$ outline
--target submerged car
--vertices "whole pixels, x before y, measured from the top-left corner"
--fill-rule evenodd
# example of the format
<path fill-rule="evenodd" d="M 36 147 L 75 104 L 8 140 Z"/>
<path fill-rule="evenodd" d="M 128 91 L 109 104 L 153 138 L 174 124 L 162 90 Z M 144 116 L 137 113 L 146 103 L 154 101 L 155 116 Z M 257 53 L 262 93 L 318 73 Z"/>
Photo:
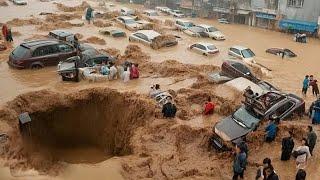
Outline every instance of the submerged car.
<path fill-rule="evenodd" d="M 211 55 L 213 55 L 219 52 L 219 51 L 213 44 L 200 42 L 201 43 L 196 43 L 189 46 L 189 49 L 198 53 L 206 56 Z"/>
<path fill-rule="evenodd" d="M 177 10 L 172 10 L 168 12 L 170 13 L 169 14 L 173 15 L 173 17 L 178 18 L 182 18 L 186 16 L 181 12 L 183 11 Z"/>
<path fill-rule="evenodd" d="M 54 30 L 50 31 L 48 35 L 49 35 L 49 37 L 55 38 L 55 39 L 67 42 L 71 44 L 73 44 L 74 43 L 75 35 L 72 33 L 65 30 L 60 30 L 60 29 L 58 30 Z"/>
<path fill-rule="evenodd" d="M 138 30 L 142 28 L 142 25 L 138 23 L 134 20 L 134 18 L 127 16 L 121 16 L 116 19 L 116 20 L 127 29 L 133 31 Z"/>
<path fill-rule="evenodd" d="M 234 46 L 230 48 L 229 49 L 228 53 L 229 55 L 242 60 L 246 63 L 255 63 L 254 59 L 255 55 L 251 49 L 241 46 Z"/>
<path fill-rule="evenodd" d="M 194 26 L 195 27 L 191 27 L 183 31 L 184 33 L 190 36 L 195 37 L 208 37 L 208 36 L 207 32 L 206 34 L 203 28 Z"/>
<path fill-rule="evenodd" d="M 12 2 L 16 5 L 27 5 L 27 1 L 25 0 L 13 0 Z"/>
<path fill-rule="evenodd" d="M 195 27 L 199 27 L 204 29 L 205 35 L 206 33 L 208 38 L 209 37 L 215 40 L 225 40 L 225 35 L 216 28 L 212 26 L 208 25 L 200 24 L 202 25 L 198 25 Z"/>
<path fill-rule="evenodd" d="M 223 119 L 216 124 L 213 128 L 214 135 L 212 136 L 211 145 L 215 148 L 221 150 L 228 150 L 230 144 L 237 144 L 249 133 L 256 130 L 258 128 L 260 121 L 267 119 L 275 119 L 286 120 L 296 114 L 301 116 L 305 111 L 305 104 L 304 100 L 292 94 L 283 94 L 276 92 L 269 92 L 256 98 L 253 98 L 249 100 L 244 102 L 244 104 L 231 115 Z"/>
<path fill-rule="evenodd" d="M 42 68 L 46 66 L 56 66 L 59 62 L 64 60 L 70 57 L 77 55 L 77 51 L 72 45 L 65 42 L 53 39 L 48 39 L 46 40 L 38 40 L 30 41 L 22 43 L 13 50 L 9 56 L 8 64 L 13 67 L 20 69 L 29 68 L 33 69 L 37 69 Z"/>
<path fill-rule="evenodd" d="M 218 21 L 220 23 L 225 24 L 229 24 L 231 23 L 227 20 L 229 19 L 223 18 L 219 18 Z"/>
<path fill-rule="evenodd" d="M 153 30 L 141 30 L 131 34 L 129 37 L 129 41 L 132 42 L 139 42 L 146 45 L 150 46 L 155 49 L 156 49 L 156 46 L 155 48 L 154 44 L 159 44 L 157 48 L 161 48 L 160 47 L 166 46 L 164 47 L 168 47 L 176 45 L 179 42 L 175 39 L 177 38 L 167 38 L 159 33 Z M 163 41 L 162 39 L 163 36 Z"/>
<path fill-rule="evenodd" d="M 267 49 L 266 52 L 267 53 L 268 53 L 280 56 L 284 55 L 285 56 L 290 58 L 292 57 L 296 57 L 297 55 L 290 50 L 289 49 L 281 48 L 269 48 L 271 49 Z"/>
<path fill-rule="evenodd" d="M 126 33 L 124 31 L 116 29 L 111 29 L 109 30 L 99 30 L 99 33 L 105 35 L 115 37 L 115 38 L 120 37 L 126 37 Z"/>
<path fill-rule="evenodd" d="M 176 20 L 175 23 L 175 27 L 179 30 L 185 30 L 194 26 L 194 23 L 190 21 L 186 20 L 178 19 L 180 20 Z"/>
<path fill-rule="evenodd" d="M 57 70 L 58 74 L 61 76 L 63 81 L 79 81 L 79 78 L 77 74 L 78 70 L 76 69 L 81 68 L 88 67 L 92 67 L 95 65 L 100 65 L 104 62 L 106 63 L 115 61 L 115 58 L 107 54 L 102 54 L 97 51 L 93 49 L 90 49 L 83 52 L 82 52 L 80 56 L 74 56 L 67 59 L 59 62 Z"/>
<path fill-rule="evenodd" d="M 255 83 L 259 81 L 252 73 L 251 71 L 247 66 L 242 63 L 236 61 L 232 61 L 226 60 L 228 61 L 224 61 L 221 67 L 221 74 L 231 78 L 234 78 L 243 77 L 252 81 Z"/>

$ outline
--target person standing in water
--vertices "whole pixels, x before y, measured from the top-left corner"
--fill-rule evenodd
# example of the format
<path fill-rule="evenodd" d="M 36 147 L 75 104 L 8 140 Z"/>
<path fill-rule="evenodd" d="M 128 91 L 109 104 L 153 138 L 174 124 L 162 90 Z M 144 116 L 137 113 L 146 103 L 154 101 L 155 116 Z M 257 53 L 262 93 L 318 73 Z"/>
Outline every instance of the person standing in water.
<path fill-rule="evenodd" d="M 90 5 L 86 10 L 86 13 L 85 18 L 88 22 L 89 25 L 90 23 L 90 22 L 93 17 L 92 18 L 93 12 L 93 10 Z"/>
<path fill-rule="evenodd" d="M 306 75 L 304 80 L 303 81 L 302 93 L 305 98 L 306 96 L 309 85 L 309 75 Z"/>

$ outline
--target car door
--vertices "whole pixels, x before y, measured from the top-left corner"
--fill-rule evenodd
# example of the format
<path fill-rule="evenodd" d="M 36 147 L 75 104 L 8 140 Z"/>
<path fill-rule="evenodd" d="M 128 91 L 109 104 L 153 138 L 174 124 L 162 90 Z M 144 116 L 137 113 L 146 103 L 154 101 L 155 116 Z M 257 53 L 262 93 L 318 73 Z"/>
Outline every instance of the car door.
<path fill-rule="evenodd" d="M 59 61 L 63 61 L 70 57 L 75 56 L 76 54 L 75 48 L 68 44 L 61 43 L 57 45 L 59 52 L 60 52 L 59 57 Z"/>
<path fill-rule="evenodd" d="M 230 48 L 230 55 L 231 55 L 237 58 L 242 59 L 242 56 L 240 50 L 239 50 L 235 48 Z"/>
<path fill-rule="evenodd" d="M 199 48 L 199 44 L 194 44 L 192 50 L 197 53 L 200 54 L 201 52 L 201 50 Z"/>
<path fill-rule="evenodd" d="M 55 45 L 51 45 L 47 46 L 48 51 L 48 55 L 45 57 L 47 58 L 46 61 L 46 65 L 51 66 L 53 66 L 57 65 L 60 61 L 60 52 L 58 48 L 58 44 L 53 44 Z"/>
<path fill-rule="evenodd" d="M 197 47 L 200 54 L 206 54 L 206 47 L 200 44 L 198 44 Z"/>

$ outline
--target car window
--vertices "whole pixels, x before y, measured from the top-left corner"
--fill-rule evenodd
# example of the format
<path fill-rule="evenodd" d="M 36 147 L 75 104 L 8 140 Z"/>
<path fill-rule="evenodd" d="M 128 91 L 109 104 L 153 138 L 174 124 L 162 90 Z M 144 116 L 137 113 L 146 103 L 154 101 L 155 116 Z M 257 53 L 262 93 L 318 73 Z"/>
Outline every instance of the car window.
<path fill-rule="evenodd" d="M 48 54 L 52 54 L 59 53 L 60 52 L 57 45 L 49 45 L 51 46 L 47 46 L 48 52 Z"/>
<path fill-rule="evenodd" d="M 70 52 L 74 49 L 69 45 L 65 44 L 59 44 L 58 47 L 59 51 L 62 52 Z"/>
<path fill-rule="evenodd" d="M 214 50 L 217 49 L 214 45 L 210 45 L 206 47 L 210 50 Z"/>
<path fill-rule="evenodd" d="M 12 54 L 15 58 L 22 58 L 27 55 L 27 54 L 29 51 L 29 49 L 25 47 L 21 46 L 16 47 L 13 51 Z"/>
<path fill-rule="evenodd" d="M 287 111 L 288 111 L 295 105 L 294 102 L 289 101 L 287 102 L 283 105 L 278 108 L 271 116 L 271 117 L 275 118 L 279 117 L 283 117 Z"/>
<path fill-rule="evenodd" d="M 213 27 L 211 27 L 209 28 L 208 29 L 209 32 L 214 32 L 219 30 Z"/>
<path fill-rule="evenodd" d="M 40 47 L 36 49 L 33 53 L 33 57 L 36 57 L 48 55 L 49 53 L 48 49 L 45 47 Z"/>
<path fill-rule="evenodd" d="M 250 49 L 246 49 L 241 51 L 244 58 L 250 58 L 255 56 L 255 55 Z"/>
<path fill-rule="evenodd" d="M 206 47 L 200 44 L 198 44 L 197 47 L 202 50 L 206 50 Z"/>
<path fill-rule="evenodd" d="M 121 12 L 125 12 L 122 8 L 121 11 Z"/>
<path fill-rule="evenodd" d="M 247 74 L 250 73 L 250 72 L 249 68 L 248 68 L 244 65 L 240 63 L 235 63 L 230 66 L 232 66 L 236 69 L 243 73 L 243 74 Z"/>
<path fill-rule="evenodd" d="M 145 35 L 141 33 L 136 33 L 135 36 L 147 41 L 149 41 L 146 35 Z"/>
<path fill-rule="evenodd" d="M 231 51 L 239 55 L 241 55 L 239 50 L 234 48 L 230 48 L 230 52 Z"/>
<path fill-rule="evenodd" d="M 259 119 L 254 116 L 248 111 L 244 108 L 240 108 L 233 114 L 233 118 L 237 121 L 237 123 L 239 122 L 246 126 L 246 127 L 250 128 L 253 126 L 251 125 L 256 125 L 259 121 Z"/>

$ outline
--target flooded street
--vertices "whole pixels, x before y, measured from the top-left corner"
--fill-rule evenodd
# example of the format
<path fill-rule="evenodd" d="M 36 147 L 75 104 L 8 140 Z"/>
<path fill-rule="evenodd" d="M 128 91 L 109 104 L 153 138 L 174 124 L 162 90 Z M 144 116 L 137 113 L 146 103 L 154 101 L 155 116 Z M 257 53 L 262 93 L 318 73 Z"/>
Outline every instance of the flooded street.
<path fill-rule="evenodd" d="M 63 171 L 51 170 L 58 173 L 53 175 L 46 169 L 45 173 L 36 171 L 29 162 L 16 172 L 14 165 L 9 165 L 5 160 L 14 162 L 19 161 L 8 158 L 0 161 L 0 179 L 52 179 L 56 180 L 65 179 L 97 179 L 108 177 L 108 179 L 186 179 L 198 176 L 202 179 L 212 178 L 229 179 L 232 173 L 225 169 L 231 168 L 230 159 L 207 151 L 203 141 L 212 130 L 212 126 L 224 117 L 229 116 L 234 109 L 239 106 L 242 97 L 239 92 L 235 92 L 222 85 L 207 83 L 207 75 L 209 67 L 217 72 L 224 60 L 235 59 L 228 56 L 228 51 L 231 46 L 238 45 L 250 48 L 256 54 L 255 61 L 271 70 L 266 74 L 259 75 L 264 80 L 274 85 L 283 91 L 301 96 L 302 81 L 305 75 L 313 75 L 318 79 L 320 70 L 318 52 L 320 45 L 320 39 L 309 38 L 306 44 L 298 43 L 293 41 L 293 35 L 264 29 L 235 24 L 222 24 L 213 19 L 187 18 L 196 24 L 206 24 L 214 26 L 225 35 L 226 40 L 218 41 L 208 38 L 199 38 L 191 37 L 180 31 L 164 29 L 165 34 L 172 34 L 180 37 L 177 46 L 163 48 L 156 50 L 138 43 L 129 42 L 128 37 L 132 32 L 126 29 L 114 20 L 107 20 L 113 23 L 112 27 L 102 28 L 86 23 L 82 27 L 71 26 L 65 29 L 73 33 L 78 33 L 83 36 L 79 41 L 84 41 L 91 37 L 97 37 L 104 40 L 107 44 L 88 43 L 97 49 L 118 49 L 123 57 L 128 45 L 136 45 L 141 47 L 143 53 L 150 57 L 136 61 L 141 62 L 143 71 L 140 78 L 126 83 L 120 80 L 95 82 L 86 80 L 78 83 L 62 81 L 61 77 L 57 73 L 57 67 L 47 67 L 37 70 L 26 69 L 20 70 L 9 67 L 7 63 L 9 55 L 14 47 L 29 39 L 38 39 L 48 35 L 48 31 L 40 30 L 38 25 L 11 25 L 12 31 L 18 33 L 14 38 L 13 47 L 0 52 L 0 103 L 6 113 L 0 114 L 0 118 L 7 116 L 11 118 L 8 114 L 6 108 L 16 112 L 33 110 L 36 118 L 42 117 L 46 112 L 49 120 L 59 122 L 60 113 L 67 113 L 68 118 L 75 115 L 81 119 L 102 119 L 98 114 L 104 112 L 115 121 L 110 124 L 97 124 L 101 131 L 93 132 L 92 139 L 97 139 L 99 146 L 105 134 L 117 136 L 112 140 L 112 153 L 107 154 L 103 148 L 87 147 L 61 147 L 51 150 L 58 156 L 51 158 L 62 163 Z M 28 6 L 16 6 L 9 2 L 9 6 L 5 7 L 0 6 L 0 23 L 5 23 L 16 18 L 23 19 L 34 19 L 38 18 L 45 22 L 46 16 L 39 13 L 70 14 L 76 14 L 72 12 L 64 12 L 58 9 L 56 3 L 61 3 L 67 6 L 79 6 L 84 1 L 72 0 L 59 0 L 44 2 L 37 0 L 28 0 Z M 267 144 L 253 150 L 252 160 L 246 176 L 250 179 L 255 176 L 257 162 L 261 162 L 265 155 L 272 157 L 276 169 L 280 172 L 281 179 L 288 180 L 294 178 L 295 166 L 293 161 L 283 163 L 278 157 L 281 150 L 281 144 L 278 140 L 274 146 Z M 161 110 L 157 109 L 147 96 L 153 84 L 160 84 L 162 90 L 172 92 L 178 107 L 182 109 L 178 114 L 178 118 L 172 121 L 160 118 Z M 206 56 L 190 51 L 187 47 L 196 42 L 212 43 L 219 49 L 219 53 L 212 56 Z M 320 179 L 319 171 L 320 153 L 318 146 L 314 157 L 307 169 L 309 179 Z M 203 103 L 209 95 L 214 95 L 213 99 L 217 106 L 217 113 L 208 117 L 203 116 Z M 266 53 L 268 48 L 288 48 L 298 55 L 294 58 L 286 58 Z M 115 38 L 99 34 L 100 29 L 122 29 L 128 36 L 123 38 Z M 17 129 L 16 124 L 6 120 L 0 122 L 0 132 L 10 132 Z M 110 2 L 106 2 L 108 10 L 119 10 L 123 5 L 143 11 L 143 7 L 138 5 L 113 3 L 114 7 L 109 6 Z M 56 132 L 63 132 L 66 137 L 73 136 L 53 124 L 44 124 L 43 128 L 57 128 Z M 315 98 L 309 91 L 305 100 L 307 110 Z M 100 6 L 98 1 L 91 0 L 87 2 L 93 7 L 102 11 L 106 9 Z M 66 126 L 82 128 L 85 124 L 71 124 L 75 122 L 71 119 Z M 118 148 L 129 148 L 130 153 L 114 153 Z M 175 20 L 170 16 L 162 14 L 158 18 L 162 20 Z M 104 99 L 95 98 L 107 92 L 112 94 Z M 99 109 L 96 102 L 100 105 L 110 105 L 111 109 Z M 111 93 L 100 89 L 109 88 L 116 90 L 117 95 Z M 83 23 L 81 19 L 76 18 L 67 22 Z M 156 109 L 154 113 L 147 114 L 146 108 Z M 77 103 L 89 106 L 83 109 L 78 107 Z M 116 125 L 126 118 L 130 119 L 121 123 L 126 125 Z M 115 104 L 109 102 L 112 98 L 116 99 Z M 137 123 L 129 127 L 125 126 L 133 122 Z M 129 108 L 131 115 L 126 111 L 125 107 Z M 142 108 L 135 112 L 134 107 Z M 131 138 L 118 140 L 118 136 L 122 138 Z M 43 96 L 44 102 L 38 99 Z M 73 111 L 81 112 L 80 116 Z M 167 72 L 165 68 L 173 68 Z M 141 118 L 147 122 L 141 123 Z M 13 155 L 21 158 L 23 155 Z M 41 91 L 38 93 L 31 94 L 35 91 Z M 320 134 L 318 126 L 316 132 Z M 118 142 L 122 147 L 116 146 Z M 112 128 L 118 130 L 113 132 Z"/>

